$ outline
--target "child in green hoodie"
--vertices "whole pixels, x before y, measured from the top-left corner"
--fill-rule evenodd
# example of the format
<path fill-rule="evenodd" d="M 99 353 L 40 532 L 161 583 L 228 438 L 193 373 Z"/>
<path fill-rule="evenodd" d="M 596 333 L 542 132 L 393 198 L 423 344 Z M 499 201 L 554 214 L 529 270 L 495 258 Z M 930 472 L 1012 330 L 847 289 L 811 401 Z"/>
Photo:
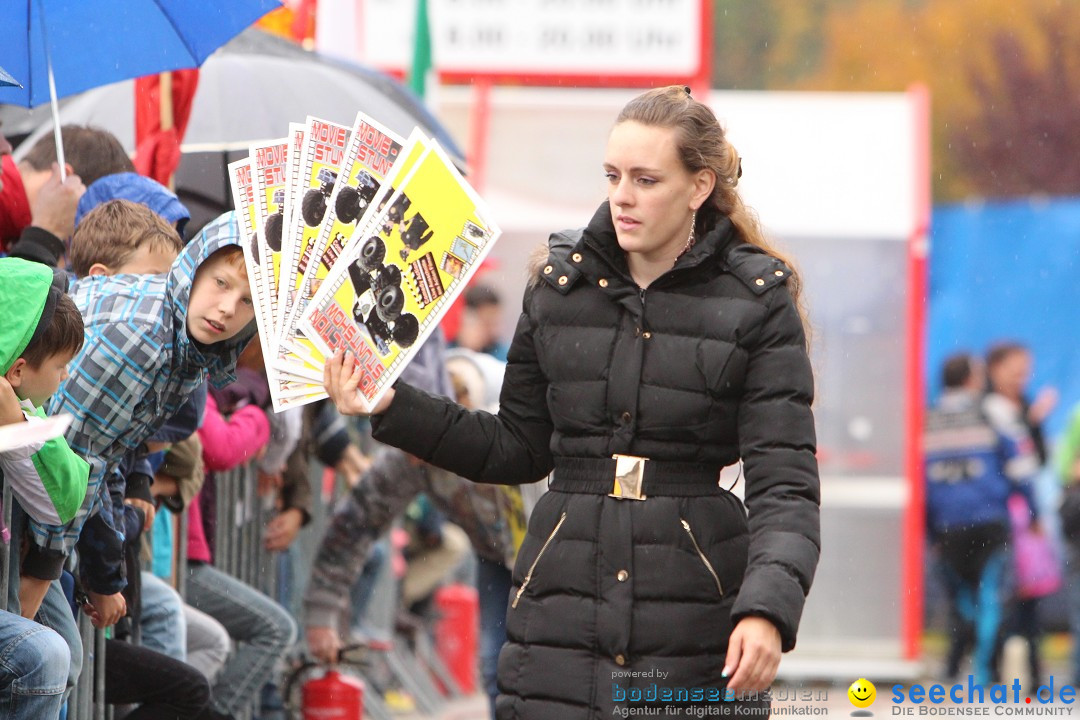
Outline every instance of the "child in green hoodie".
<path fill-rule="evenodd" d="M 84 331 L 82 316 L 72 300 L 53 284 L 54 274 L 47 266 L 15 258 L 0 258 L 0 307 L 5 307 L 5 321 L 0 330 L 0 424 L 41 422 L 45 417 L 42 407 L 67 376 L 67 366 L 83 345 Z M 62 436 L 0 453 L 0 474 L 28 515 L 36 521 L 52 525 L 64 525 L 74 517 L 86 495 L 90 465 L 71 451 Z M 20 570 L 19 595 L 23 617 L 33 618 L 52 577 L 52 573 L 37 567 L 38 546 L 31 542 Z"/>

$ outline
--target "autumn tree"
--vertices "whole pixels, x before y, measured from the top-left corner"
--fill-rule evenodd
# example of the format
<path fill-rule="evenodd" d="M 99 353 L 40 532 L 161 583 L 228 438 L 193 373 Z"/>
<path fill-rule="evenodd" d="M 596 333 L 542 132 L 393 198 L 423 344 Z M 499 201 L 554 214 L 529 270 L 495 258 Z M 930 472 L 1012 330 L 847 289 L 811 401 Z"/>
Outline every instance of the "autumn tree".
<path fill-rule="evenodd" d="M 1051 0 L 933 0 L 877 0 L 852 6 L 842 2 L 831 6 L 824 24 L 826 40 L 819 70 L 797 86 L 817 90 L 901 91 L 918 81 L 931 89 L 934 189 L 937 200 L 953 200 L 973 195 L 996 196 L 1080 192 L 1080 182 L 1067 178 L 1080 173 L 1064 166 L 1078 140 L 1068 131 L 1078 126 L 1077 90 L 1080 86 L 1080 69 L 1075 58 L 1080 26 L 1080 3 Z"/>
<path fill-rule="evenodd" d="M 1077 63 L 1079 14 L 1070 7 L 1061 6 L 1039 18 L 1042 35 L 1040 45 L 1027 46 L 1014 34 L 998 30 L 991 39 L 992 54 L 997 72 L 991 75 L 972 69 L 969 81 L 982 103 L 964 125 L 953 130 L 950 137 L 958 168 L 969 177 L 972 185 L 986 196 L 1019 196 L 1037 193 L 1056 195 L 1080 194 L 1080 142 L 1080 72 Z"/>

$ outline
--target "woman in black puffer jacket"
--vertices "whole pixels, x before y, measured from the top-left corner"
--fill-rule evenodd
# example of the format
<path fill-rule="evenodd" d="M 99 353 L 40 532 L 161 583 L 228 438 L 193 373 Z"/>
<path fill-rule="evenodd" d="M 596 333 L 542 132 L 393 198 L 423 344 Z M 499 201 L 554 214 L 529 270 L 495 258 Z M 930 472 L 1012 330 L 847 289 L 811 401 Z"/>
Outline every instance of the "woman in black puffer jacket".
<path fill-rule="evenodd" d="M 764 691 L 774 679 L 781 652 L 791 649 L 819 555 L 819 491 L 812 412 L 813 381 L 798 304 L 798 279 L 767 245 L 736 191 L 740 162 L 711 111 L 681 87 L 650 90 L 626 105 L 610 135 L 605 162 L 609 197 L 584 230 L 555 234 L 530 287 L 510 350 L 498 415 L 474 412 L 399 384 L 375 410 L 374 437 L 477 482 L 524 484 L 553 473 L 549 489 L 537 506 L 518 556 L 499 668 L 498 718 L 569 720 L 608 718 L 614 711 L 659 704 L 675 706 L 668 717 L 686 717 L 690 705 L 715 705 L 732 714 L 736 703 L 719 701 L 729 691 Z M 327 389 L 343 413 L 360 412 L 351 362 L 336 355 L 328 364 Z M 719 470 L 742 459 L 747 505 L 718 485 Z M 749 695 L 755 714 L 767 711 L 764 701 Z"/>

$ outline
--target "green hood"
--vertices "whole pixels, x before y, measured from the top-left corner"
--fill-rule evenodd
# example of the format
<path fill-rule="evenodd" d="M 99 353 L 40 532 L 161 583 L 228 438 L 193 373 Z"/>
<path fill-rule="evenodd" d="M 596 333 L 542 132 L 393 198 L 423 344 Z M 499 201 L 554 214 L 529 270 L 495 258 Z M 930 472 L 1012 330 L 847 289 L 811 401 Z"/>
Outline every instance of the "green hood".
<path fill-rule="evenodd" d="M 5 373 L 23 353 L 33 338 L 40 322 L 52 289 L 53 275 L 52 269 L 42 264 L 17 258 L 0 258 L 0 306 L 3 310 L 3 320 L 0 324 L 0 374 Z"/>

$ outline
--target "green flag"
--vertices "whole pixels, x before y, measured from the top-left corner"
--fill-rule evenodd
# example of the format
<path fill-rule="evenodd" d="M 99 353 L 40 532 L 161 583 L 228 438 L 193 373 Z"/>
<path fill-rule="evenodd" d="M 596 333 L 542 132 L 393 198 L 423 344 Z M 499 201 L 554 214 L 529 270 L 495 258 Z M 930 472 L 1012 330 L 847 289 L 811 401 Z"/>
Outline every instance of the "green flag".
<path fill-rule="evenodd" d="M 417 12 L 412 63 L 409 79 L 409 87 L 421 98 L 425 98 L 427 87 L 427 76 L 432 67 L 431 35 L 427 9 L 428 5 L 427 0 L 417 0 Z"/>

